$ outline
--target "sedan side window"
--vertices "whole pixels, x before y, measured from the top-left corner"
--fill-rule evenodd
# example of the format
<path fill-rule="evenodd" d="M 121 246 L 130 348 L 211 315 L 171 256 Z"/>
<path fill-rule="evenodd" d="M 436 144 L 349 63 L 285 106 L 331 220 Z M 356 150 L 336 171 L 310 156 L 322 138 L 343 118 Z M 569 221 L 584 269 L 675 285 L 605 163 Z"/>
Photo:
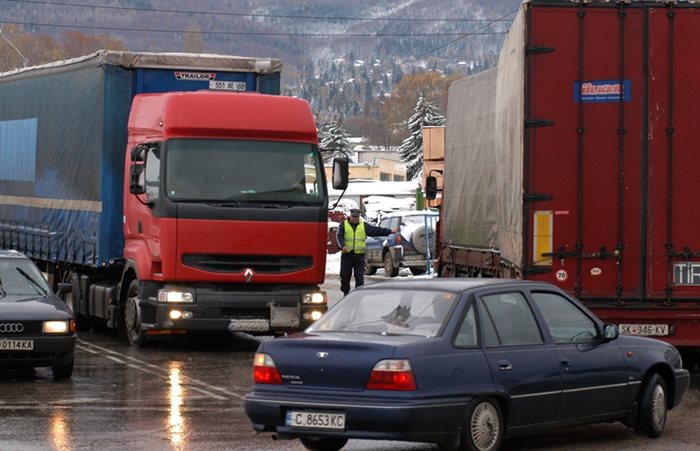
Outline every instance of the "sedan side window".
<path fill-rule="evenodd" d="M 457 335 L 454 344 L 457 347 L 476 347 L 478 344 L 478 333 L 473 305 L 470 305 L 467 312 L 464 317 L 461 324 Z"/>
<path fill-rule="evenodd" d="M 484 336 L 485 346 L 505 346 L 543 344 L 543 340 L 534 316 L 523 295 L 517 292 L 512 292 L 484 296 L 480 298 L 480 305 L 485 331 Z"/>
<path fill-rule="evenodd" d="M 567 298 L 561 295 L 555 293 L 541 292 L 532 292 L 532 298 L 539 309 L 546 322 L 555 343 L 564 343 L 585 342 L 594 341 L 597 337 L 598 333 L 594 321 L 578 308 Z"/>

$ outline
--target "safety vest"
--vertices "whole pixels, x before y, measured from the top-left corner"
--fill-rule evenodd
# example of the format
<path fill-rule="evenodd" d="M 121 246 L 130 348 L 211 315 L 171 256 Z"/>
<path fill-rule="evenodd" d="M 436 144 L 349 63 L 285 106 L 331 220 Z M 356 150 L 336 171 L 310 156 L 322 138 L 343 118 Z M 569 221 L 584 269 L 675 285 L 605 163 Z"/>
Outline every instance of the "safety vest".
<path fill-rule="evenodd" d="M 360 220 L 354 231 L 349 221 L 347 219 L 344 223 L 344 238 L 345 246 L 348 246 L 351 250 L 347 252 L 353 252 L 357 254 L 365 254 L 365 241 L 367 236 L 365 230 L 364 221 Z"/>

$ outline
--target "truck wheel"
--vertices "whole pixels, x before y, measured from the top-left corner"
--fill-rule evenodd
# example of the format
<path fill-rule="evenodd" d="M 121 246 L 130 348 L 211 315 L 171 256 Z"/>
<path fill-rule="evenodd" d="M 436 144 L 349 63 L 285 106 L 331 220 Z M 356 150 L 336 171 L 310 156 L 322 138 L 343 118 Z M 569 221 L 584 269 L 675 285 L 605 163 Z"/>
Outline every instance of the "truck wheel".
<path fill-rule="evenodd" d="M 146 344 L 146 334 L 141 327 L 141 314 L 139 305 L 140 299 L 140 285 L 138 280 L 133 280 L 129 286 L 124 311 L 124 319 L 126 335 L 129 342 L 132 346 L 141 347 Z"/>
<path fill-rule="evenodd" d="M 665 426 L 667 415 L 667 404 L 666 385 L 662 377 L 658 374 L 653 374 L 645 383 L 639 395 L 639 411 L 635 429 L 637 432 L 650 438 L 658 438 L 662 433 Z"/>
<path fill-rule="evenodd" d="M 370 265 L 367 259 L 365 259 L 364 272 L 365 275 L 373 275 L 376 273 L 377 269 L 377 267 Z"/>
<path fill-rule="evenodd" d="M 300 440 L 302 444 L 307 450 L 316 451 L 338 451 L 344 447 L 348 440 L 344 438 L 336 438 L 314 437 L 302 437 Z"/>
<path fill-rule="evenodd" d="M 79 305 L 82 294 L 80 288 L 80 282 L 79 284 L 80 277 L 79 273 L 71 271 L 68 275 L 66 282 L 71 283 L 72 289 L 70 293 L 66 294 L 66 302 L 73 312 L 77 330 L 80 331 L 88 331 L 91 326 L 89 317 L 79 312 Z"/>
<path fill-rule="evenodd" d="M 386 277 L 395 277 L 399 274 L 399 269 L 394 266 L 392 257 L 390 253 L 391 252 L 387 252 L 384 257 L 384 265 L 383 265 Z"/>
<path fill-rule="evenodd" d="M 505 432 L 505 426 L 499 406 L 495 401 L 489 398 L 476 398 L 469 404 L 461 442 L 460 451 L 494 451 L 499 448 Z"/>

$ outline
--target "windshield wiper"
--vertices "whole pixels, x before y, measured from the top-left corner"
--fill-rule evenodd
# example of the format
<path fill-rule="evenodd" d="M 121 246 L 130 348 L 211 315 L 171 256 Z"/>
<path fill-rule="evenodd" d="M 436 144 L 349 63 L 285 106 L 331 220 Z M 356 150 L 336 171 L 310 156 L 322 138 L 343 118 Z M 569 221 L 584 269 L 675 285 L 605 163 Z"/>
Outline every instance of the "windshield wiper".
<path fill-rule="evenodd" d="M 44 295 L 45 297 L 48 293 L 40 284 L 21 268 L 15 268 L 32 286 L 38 294 Z"/>

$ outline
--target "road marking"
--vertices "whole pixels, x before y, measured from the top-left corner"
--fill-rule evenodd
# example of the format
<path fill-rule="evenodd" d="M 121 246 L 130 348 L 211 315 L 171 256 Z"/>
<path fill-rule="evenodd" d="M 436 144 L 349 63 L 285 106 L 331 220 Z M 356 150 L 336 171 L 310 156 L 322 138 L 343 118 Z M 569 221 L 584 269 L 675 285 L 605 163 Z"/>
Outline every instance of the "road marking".
<path fill-rule="evenodd" d="M 161 367 L 110 349 L 78 339 L 75 347 L 86 352 L 109 359 L 115 362 L 143 372 L 167 379 L 169 378 L 169 372 Z M 187 376 L 183 376 L 183 381 L 184 385 L 188 385 L 193 390 L 215 399 L 225 401 L 232 397 L 243 400 L 245 396 L 232 392 L 225 388 L 212 385 L 205 382 Z M 216 393 L 223 393 L 224 396 Z"/>

